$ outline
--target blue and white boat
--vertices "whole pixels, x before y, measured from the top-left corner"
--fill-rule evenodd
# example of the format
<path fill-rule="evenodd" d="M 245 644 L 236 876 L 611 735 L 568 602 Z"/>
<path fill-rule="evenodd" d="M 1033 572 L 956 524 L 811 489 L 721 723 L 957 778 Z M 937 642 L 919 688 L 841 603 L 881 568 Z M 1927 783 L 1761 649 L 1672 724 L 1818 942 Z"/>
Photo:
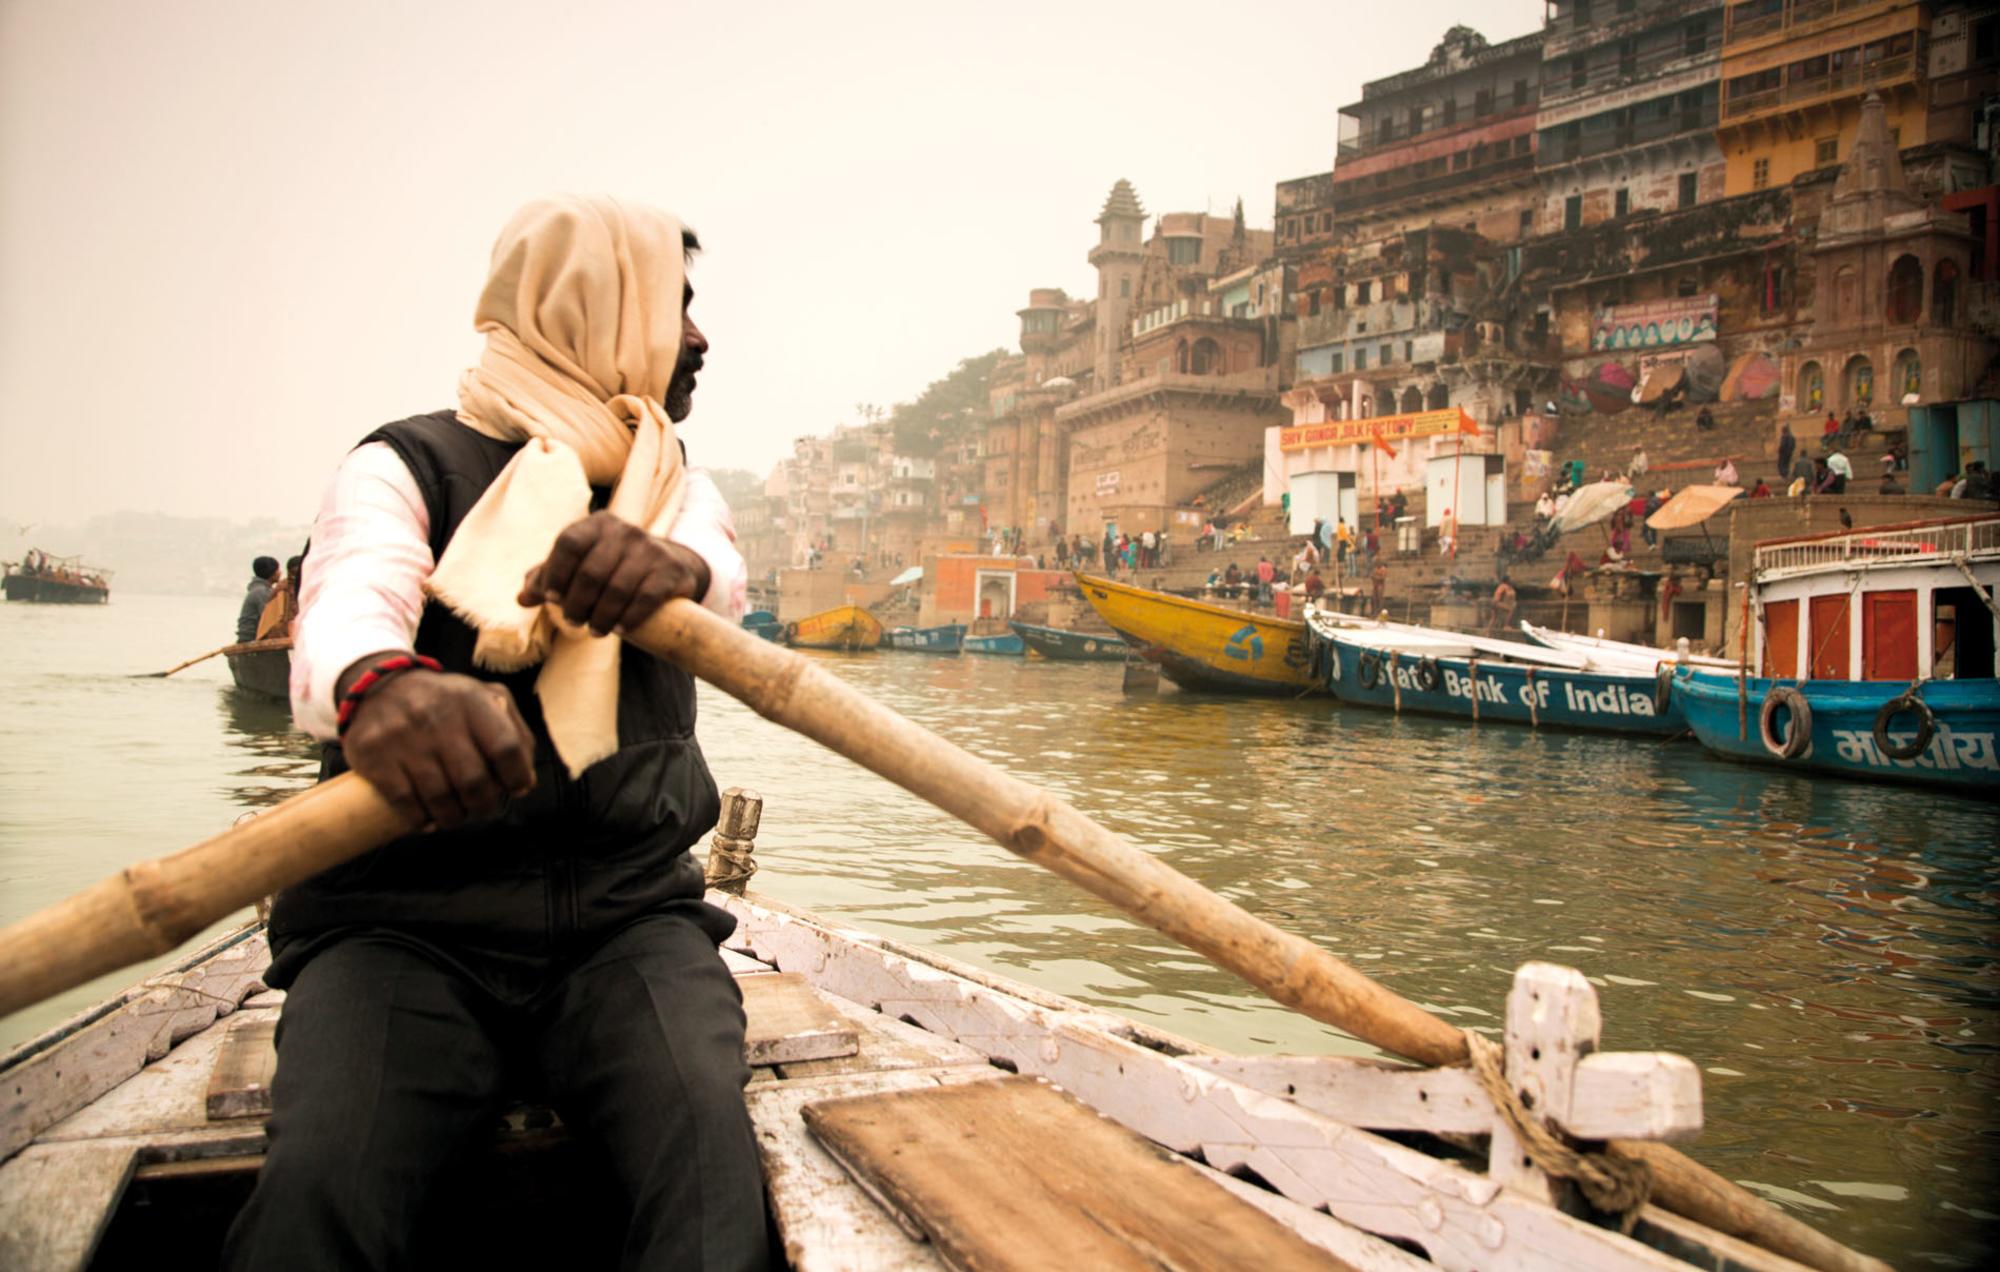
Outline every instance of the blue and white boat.
<path fill-rule="evenodd" d="M 1991 514 L 1768 541 L 1757 545 L 1751 579 L 1751 626 L 1745 664 L 1739 676 L 1691 667 L 1676 671 L 1671 694 L 1702 744 L 1727 757 L 1846 776 L 1915 782 L 2000 796 L 2000 681 L 1995 678 L 2000 619 L 1993 597 L 2000 588 L 2000 517 Z"/>
<path fill-rule="evenodd" d="M 899 627 L 889 630 L 884 637 L 884 647 L 917 652 L 958 655 L 967 629 L 961 622 L 928 627 Z"/>
<path fill-rule="evenodd" d="M 977 654 L 1020 657 L 1025 655 L 1025 643 L 1019 635 L 1011 631 L 981 635 L 966 635 L 963 639 L 963 648 L 966 653 Z"/>
<path fill-rule="evenodd" d="M 783 642 L 783 624 L 773 612 L 759 609 L 745 614 L 741 622 L 745 629 L 769 641 Z"/>
<path fill-rule="evenodd" d="M 1406 625 L 1355 625 L 1311 609 L 1306 616 L 1314 668 L 1328 690 L 1346 704 L 1474 719 L 1670 737 L 1686 728 L 1657 669 L 1625 664 L 1600 665 L 1584 654 Z"/>
<path fill-rule="evenodd" d="M 1021 638 L 1027 648 L 1044 658 L 1057 661 L 1123 661 L 1135 651 L 1120 636 L 1065 630 L 1015 621 L 1010 623 L 1011 630 Z"/>

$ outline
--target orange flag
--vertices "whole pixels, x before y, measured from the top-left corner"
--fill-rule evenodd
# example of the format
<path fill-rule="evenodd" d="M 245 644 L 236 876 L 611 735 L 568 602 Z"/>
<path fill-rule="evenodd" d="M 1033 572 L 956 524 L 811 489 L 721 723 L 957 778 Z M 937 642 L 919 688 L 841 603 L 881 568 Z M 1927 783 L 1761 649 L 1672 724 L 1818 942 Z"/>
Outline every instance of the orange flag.
<path fill-rule="evenodd" d="M 1462 434 L 1477 436 L 1481 433 L 1480 425 L 1460 407 L 1460 415 L 1458 431 Z"/>
<path fill-rule="evenodd" d="M 1392 460 L 1396 458 L 1398 453 L 1383 436 L 1378 429 L 1372 433 L 1372 443 L 1374 447 L 1386 453 Z"/>

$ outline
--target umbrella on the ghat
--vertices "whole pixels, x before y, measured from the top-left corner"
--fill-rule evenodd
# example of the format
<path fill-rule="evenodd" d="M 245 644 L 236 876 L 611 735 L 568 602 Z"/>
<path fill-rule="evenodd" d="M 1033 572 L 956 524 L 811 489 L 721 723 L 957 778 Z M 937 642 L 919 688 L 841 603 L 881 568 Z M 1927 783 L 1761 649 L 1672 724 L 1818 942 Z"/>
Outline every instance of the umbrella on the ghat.
<path fill-rule="evenodd" d="M 1556 530 L 1565 533 L 1606 520 L 1619 508 L 1629 503 L 1633 496 L 1631 489 L 1625 482 L 1607 481 L 1583 486 L 1571 495 L 1565 507 L 1553 520 Z"/>
<path fill-rule="evenodd" d="M 1778 392 L 1780 384 L 1780 373 L 1777 364 L 1764 353 L 1751 353 L 1739 357 L 1731 367 L 1721 386 L 1720 397 L 1722 401 L 1755 401 L 1768 399 Z"/>
<path fill-rule="evenodd" d="M 1716 401 L 1728 367 L 1720 351 L 1712 345 L 1701 345 L 1692 351 L 1684 362 L 1687 401 L 1699 403 Z"/>
<path fill-rule="evenodd" d="M 1656 366 L 1647 375 L 1636 399 L 1640 405 L 1651 405 L 1683 384 L 1687 377 L 1683 363 L 1676 362 Z"/>
<path fill-rule="evenodd" d="M 1732 501 L 1744 493 L 1739 486 L 1696 485 L 1687 487 L 1676 493 L 1647 518 L 1646 525 L 1660 531 L 1685 528 L 1704 522 Z"/>
<path fill-rule="evenodd" d="M 1632 394 L 1636 384 L 1636 378 L 1631 370 L 1621 363 L 1606 361 L 1593 370 L 1583 385 L 1584 393 L 1595 411 L 1610 414 L 1628 408 L 1632 403 Z"/>

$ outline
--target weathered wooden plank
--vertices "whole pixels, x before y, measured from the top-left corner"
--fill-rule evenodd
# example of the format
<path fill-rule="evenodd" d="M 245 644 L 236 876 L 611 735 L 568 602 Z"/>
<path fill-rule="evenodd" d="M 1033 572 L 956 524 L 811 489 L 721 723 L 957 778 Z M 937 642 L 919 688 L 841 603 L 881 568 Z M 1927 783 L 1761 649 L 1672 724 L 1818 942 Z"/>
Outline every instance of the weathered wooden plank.
<path fill-rule="evenodd" d="M 746 1047 L 748 1061 L 752 1066 L 814 1060 L 855 1054 L 859 1047 L 856 1030 L 799 975 L 770 974 L 739 977 L 747 1020 Z"/>
<path fill-rule="evenodd" d="M 242 1013 L 228 1025 L 211 1070 L 204 1109 L 210 1121 L 267 1115 L 271 1108 L 270 1086 L 276 1069 L 275 1032 L 278 1016 L 273 1012 Z"/>
<path fill-rule="evenodd" d="M 1430 1272 L 1432 1266 L 1401 1249 L 1319 1211 L 1306 1208 L 1281 1195 L 1206 1166 L 1193 1164 L 1202 1174 L 1233 1195 L 1264 1211 L 1309 1241 L 1325 1249 L 1360 1272 Z"/>
<path fill-rule="evenodd" d="M 133 1172 L 137 1153 L 131 1144 L 83 1143 L 33 1146 L 0 1168 L 0 1268 L 37 1272 L 79 1272 L 87 1266 Z"/>
<path fill-rule="evenodd" d="M 1553 1110 L 1570 1109 L 1574 1069 L 1581 1058 L 1596 1049 L 1601 1029 L 1601 1014 L 1594 988 L 1577 970 L 1549 963 L 1531 962 L 1517 970 L 1507 1001 L 1504 1053 L 1507 1082 L 1537 1122 L 1547 1123 Z M 1497 1119 L 1492 1128 L 1488 1167 L 1489 1177 L 1533 1200 L 1547 1204 L 1565 1203 L 1574 1191 L 1574 1185 L 1551 1179 L 1530 1160 L 1520 1139 L 1505 1122 Z"/>
<path fill-rule="evenodd" d="M 1425 1131 L 1434 1134 L 1488 1134 L 1494 1118 L 1493 1106 L 1469 1069 L 1424 1069 L 1350 1057 L 1244 1056 L 1190 1056 L 1184 1062 L 1369 1130 Z M 1682 1140 L 1700 1133 L 1703 1118 L 1699 1071 L 1689 1059 L 1669 1053 L 1600 1053 L 1584 1057 L 1575 1067 L 1569 1110 L 1552 1111 L 1550 1116 L 1575 1138 Z"/>
<path fill-rule="evenodd" d="M 1668 1269 L 1679 1265 L 1665 1255 L 1506 1190 L 1489 1179 L 1208 1072 L 1122 1036 L 1123 1021 L 1089 1010 L 1055 1011 L 981 983 L 973 983 L 867 938 L 733 899 L 729 907 L 742 921 L 735 939 L 761 959 L 808 976 L 821 987 L 948 1035 L 1027 1074 L 1044 1075 L 1086 1103 L 1174 1151 L 1194 1155 L 1226 1171 L 1246 1167 L 1302 1206 L 1324 1210 L 1365 1231 L 1415 1243 L 1440 1267 L 1497 1272 L 1562 1264 L 1607 1269 Z"/>
<path fill-rule="evenodd" d="M 210 1076 L 228 1031 L 219 1025 L 191 1038 L 164 1058 L 146 1067 L 81 1110 L 46 1130 L 40 1138 L 43 1143 L 127 1136 L 149 1136 L 208 1128 L 207 1098 Z M 248 1014 L 271 1021 L 276 1013 L 262 1011 Z"/>
<path fill-rule="evenodd" d="M 819 992 L 824 1002 L 855 1030 L 858 1044 L 856 1052 L 847 1056 L 785 1063 L 777 1066 L 777 1075 L 787 1080 L 902 1069 L 925 1069 L 961 1065 L 988 1066 L 986 1057 L 972 1048 L 838 997 Z"/>
<path fill-rule="evenodd" d="M 719 951 L 726 967 L 733 976 L 740 976 L 770 973 L 776 970 L 733 949 L 723 947 Z"/>
<path fill-rule="evenodd" d="M 191 966 L 153 978 L 111 1006 L 91 1010 L 75 1021 L 14 1050 L 0 1069 L 0 1160 L 22 1149 L 44 1131 L 132 1077 L 179 1042 L 204 1029 L 262 987 L 260 978 L 269 961 L 268 950 L 262 932 L 246 935 L 238 931 L 203 950 Z"/>
<path fill-rule="evenodd" d="M 916 1221 L 953 1267 L 1025 1270 L 1064 1266 L 1163 1272 L 1233 1266 L 1266 1269 L 1319 1269 L 1342 1264 L 1260 1209 L 1231 1196 L 1186 1163 L 1039 1079 L 1012 1076 L 992 1081 L 844 1097 L 806 1104 L 802 1111 L 807 1126 L 830 1154 Z"/>
<path fill-rule="evenodd" d="M 962 1066 L 939 1070 L 906 1070 L 783 1082 L 748 1091 L 746 1098 L 761 1154 L 773 1218 L 788 1266 L 798 1272 L 850 1272 L 879 1269 L 885 1272 L 928 1272 L 946 1266 L 932 1247 L 905 1231 L 900 1218 L 885 1209 L 812 1138 L 799 1114 L 802 1107 L 812 1101 L 866 1092 L 985 1080 L 1001 1076 L 995 1069 Z"/>
<path fill-rule="evenodd" d="M 1634 1232 L 1634 1238 L 1653 1248 L 1663 1251 L 1707 1272 L 1811 1272 L 1807 1266 L 1736 1238 L 1710 1230 L 1691 1220 L 1650 1204 L 1641 1210 Z"/>

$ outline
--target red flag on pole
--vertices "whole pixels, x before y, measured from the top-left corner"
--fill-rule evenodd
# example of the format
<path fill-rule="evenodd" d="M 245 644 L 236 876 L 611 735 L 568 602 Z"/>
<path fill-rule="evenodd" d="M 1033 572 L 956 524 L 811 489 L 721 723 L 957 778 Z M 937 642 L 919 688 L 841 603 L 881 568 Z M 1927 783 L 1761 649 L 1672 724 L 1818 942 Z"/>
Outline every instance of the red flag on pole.
<path fill-rule="evenodd" d="M 1379 430 L 1375 430 L 1372 434 L 1372 445 L 1377 449 L 1385 453 L 1392 459 L 1397 458 L 1397 451 L 1392 447 Z"/>
<path fill-rule="evenodd" d="M 1477 436 L 1481 433 L 1480 425 L 1461 407 L 1459 411 L 1459 417 L 1458 431 L 1462 434 Z"/>

